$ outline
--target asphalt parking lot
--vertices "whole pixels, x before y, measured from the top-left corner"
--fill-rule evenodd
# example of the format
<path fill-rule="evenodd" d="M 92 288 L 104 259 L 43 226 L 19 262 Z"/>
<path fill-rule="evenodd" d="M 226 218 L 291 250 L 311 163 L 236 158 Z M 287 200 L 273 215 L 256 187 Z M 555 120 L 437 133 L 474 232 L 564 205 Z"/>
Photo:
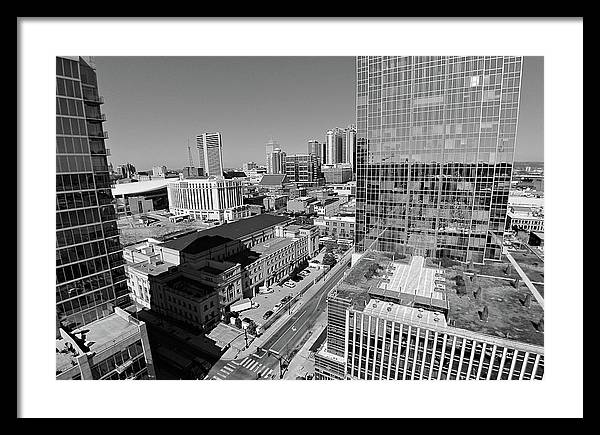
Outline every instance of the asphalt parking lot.
<path fill-rule="evenodd" d="M 243 311 L 239 314 L 241 319 L 248 318 L 252 319 L 257 324 L 262 324 L 267 320 L 262 318 L 266 312 L 270 310 L 275 312 L 274 306 L 282 300 L 286 296 L 294 297 L 305 288 L 312 285 L 313 281 L 322 275 L 322 270 L 317 269 L 310 267 L 303 269 L 310 273 L 296 284 L 292 289 L 284 285 L 276 285 L 272 286 L 273 292 L 263 294 L 259 293 L 251 300 L 255 303 L 259 304 L 259 307 Z M 283 305 L 279 310 L 287 309 L 287 305 Z M 292 280 L 287 280 L 293 282 Z"/>

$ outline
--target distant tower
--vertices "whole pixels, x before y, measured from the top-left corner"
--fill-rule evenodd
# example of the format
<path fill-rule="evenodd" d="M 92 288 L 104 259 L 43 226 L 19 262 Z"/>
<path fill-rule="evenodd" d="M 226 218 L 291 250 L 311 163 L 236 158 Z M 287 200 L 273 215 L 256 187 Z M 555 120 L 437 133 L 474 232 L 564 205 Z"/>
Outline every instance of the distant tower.
<path fill-rule="evenodd" d="M 194 167 L 193 156 L 192 157 L 192 152 L 191 148 L 189 144 L 189 138 L 188 140 L 187 147 L 188 149 L 188 153 L 189 167 Z"/>
<path fill-rule="evenodd" d="M 199 168 L 203 168 L 205 175 L 221 177 L 223 176 L 222 144 L 222 138 L 219 132 L 213 133 L 205 133 L 196 137 L 199 156 Z"/>

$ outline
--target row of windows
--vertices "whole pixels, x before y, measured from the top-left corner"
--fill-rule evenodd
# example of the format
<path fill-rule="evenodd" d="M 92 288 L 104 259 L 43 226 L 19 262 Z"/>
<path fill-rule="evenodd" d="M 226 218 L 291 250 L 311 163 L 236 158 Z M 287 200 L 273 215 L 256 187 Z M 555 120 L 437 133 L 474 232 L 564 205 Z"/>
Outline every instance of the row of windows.
<path fill-rule="evenodd" d="M 91 367 L 93 378 L 98 380 L 126 362 L 143 354 L 143 348 L 141 340 L 138 340 L 126 348 L 95 365 Z"/>
<path fill-rule="evenodd" d="M 114 301 L 114 292 L 112 288 L 108 287 L 103 289 L 95 290 L 86 294 L 57 303 L 57 308 L 61 315 L 71 316 L 76 313 L 82 313 L 98 306 L 106 305 L 104 304 Z"/>
<path fill-rule="evenodd" d="M 78 208 L 92 207 L 98 205 L 95 191 L 82 191 L 84 192 L 62 193 L 57 193 L 56 198 L 57 210 L 64 210 Z"/>
<path fill-rule="evenodd" d="M 91 243 L 74 246 L 57 250 L 56 259 L 57 266 L 73 263 L 91 258 L 97 257 L 106 254 L 106 250 L 104 240 L 99 242 L 91 242 Z"/>
<path fill-rule="evenodd" d="M 96 188 L 94 181 L 95 179 L 94 175 L 90 174 L 66 174 L 62 175 L 56 175 L 56 186 L 57 192 L 69 191 L 73 191 L 90 190 Z M 107 186 L 110 187 L 110 184 Z"/>
<path fill-rule="evenodd" d="M 62 173 L 69 172 L 92 172 L 92 162 L 90 159 L 89 155 L 56 155 L 56 172 Z"/>
<path fill-rule="evenodd" d="M 61 322 L 66 325 L 72 328 L 82 327 L 80 326 L 86 325 L 98 319 L 105 317 L 112 312 L 114 304 L 112 302 L 95 306 L 95 307 L 87 311 L 83 312 L 75 312 L 69 315 L 65 315 L 65 316 Z M 57 304 L 57 311 L 59 308 Z"/>
<path fill-rule="evenodd" d="M 83 227 L 56 231 L 57 241 L 57 247 L 62 247 L 74 244 L 83 243 L 103 238 L 102 226 L 99 224 Z"/>
<path fill-rule="evenodd" d="M 56 212 L 56 228 L 59 229 L 98 223 L 100 222 L 100 214 L 98 208 L 92 208 L 81 210 Z"/>
<path fill-rule="evenodd" d="M 87 136 L 87 129 L 86 120 L 81 118 L 74 118 L 56 116 L 56 135 L 72 135 Z"/>
<path fill-rule="evenodd" d="M 101 272 L 109 269 L 109 265 L 107 257 L 101 257 L 70 265 L 57 267 L 56 274 L 57 284 L 60 284 Z"/>
<path fill-rule="evenodd" d="M 100 289 L 109 285 L 112 283 L 110 272 L 105 272 L 86 277 L 77 281 L 66 284 L 58 285 L 56 289 L 56 296 L 57 302 L 63 301 L 80 295 L 85 294 L 97 289 Z M 107 294 L 102 298 L 105 300 L 114 299 L 114 292 L 112 295 Z M 113 289 L 104 289 L 108 291 Z"/>
<path fill-rule="evenodd" d="M 79 79 L 79 62 L 70 59 L 58 57 L 56 59 L 56 75 L 61 76 L 71 77 L 72 78 Z"/>
<path fill-rule="evenodd" d="M 71 137 L 57 136 L 56 139 L 57 146 L 56 149 L 57 154 L 88 154 L 90 151 L 88 144 L 88 139 L 85 137 Z"/>
<path fill-rule="evenodd" d="M 56 115 L 75 116 L 83 118 L 85 114 L 82 100 L 68 98 L 56 97 Z"/>
<path fill-rule="evenodd" d="M 57 78 L 57 87 L 56 91 L 58 96 L 65 96 L 69 97 L 82 98 L 81 86 L 79 81 L 61 78 Z"/>

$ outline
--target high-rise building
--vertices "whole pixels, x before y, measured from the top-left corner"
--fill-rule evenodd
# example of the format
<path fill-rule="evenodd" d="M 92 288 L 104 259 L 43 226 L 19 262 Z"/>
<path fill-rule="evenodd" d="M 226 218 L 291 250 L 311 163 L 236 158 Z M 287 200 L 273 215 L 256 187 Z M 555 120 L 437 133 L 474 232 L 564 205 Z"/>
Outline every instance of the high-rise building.
<path fill-rule="evenodd" d="M 357 193 L 355 246 L 360 253 L 377 241 L 376 249 L 384 251 L 411 252 L 434 256 L 482 262 L 484 258 L 500 259 L 517 130 L 522 66 L 522 57 L 482 56 L 461 57 L 361 56 L 357 58 L 357 136 L 356 165 Z"/>
<path fill-rule="evenodd" d="M 102 127 L 105 118 L 99 109 L 104 100 L 98 93 L 95 66 L 89 58 L 67 58 L 57 57 L 56 133 L 57 209 L 56 217 L 57 241 L 57 263 L 56 272 L 57 312 L 63 325 L 81 326 L 103 317 L 128 301 L 127 288 L 111 188 L 104 140 L 109 137 Z"/>
<path fill-rule="evenodd" d="M 277 142 L 270 140 L 266 145 L 266 149 L 267 171 L 268 174 L 285 174 L 285 167 L 286 153 L 279 148 Z"/>
<path fill-rule="evenodd" d="M 317 158 L 319 164 L 326 164 L 326 143 L 321 143 L 317 140 L 308 140 L 308 154 L 314 154 Z"/>
<path fill-rule="evenodd" d="M 343 130 L 339 128 L 335 128 L 327 131 L 326 136 L 326 164 L 344 163 L 343 147 L 344 135 Z"/>
<path fill-rule="evenodd" d="M 315 186 L 322 182 L 323 178 L 318 159 L 314 154 L 294 154 L 286 157 L 285 164 L 285 173 L 289 182 L 301 183 L 307 186 Z"/>
<path fill-rule="evenodd" d="M 248 162 L 243 163 L 243 169 L 245 172 L 250 170 L 258 168 L 258 164 L 252 161 Z"/>
<path fill-rule="evenodd" d="M 222 155 L 222 135 L 217 131 L 216 133 L 204 133 L 197 136 L 197 145 L 199 157 L 199 168 L 203 169 L 205 175 L 212 176 L 222 177 L 224 169 Z"/>
<path fill-rule="evenodd" d="M 344 142 L 343 146 L 344 150 L 344 163 L 348 164 L 353 168 L 353 172 L 355 172 L 355 163 L 356 137 L 356 129 L 355 125 L 349 125 L 344 131 Z"/>
<path fill-rule="evenodd" d="M 154 166 L 152 169 L 152 175 L 155 177 L 165 177 L 165 176 L 167 172 L 167 167 L 163 165 L 157 165 L 159 166 Z"/>
<path fill-rule="evenodd" d="M 96 70 L 92 57 L 56 57 L 56 313 L 56 379 L 142 379 L 155 377 L 144 323 L 136 320 L 120 309 L 130 305 L 129 295 L 110 182 L 105 141 L 108 136 L 103 129 L 105 118 L 100 109 L 103 99 L 98 93 Z"/>
<path fill-rule="evenodd" d="M 136 169 L 134 165 L 130 163 L 128 163 L 121 165 L 117 166 L 117 171 L 116 169 L 117 174 L 121 176 L 121 178 L 133 178 L 136 174 L 137 173 Z"/>
<path fill-rule="evenodd" d="M 326 142 L 325 146 L 326 152 L 326 157 L 322 163 L 326 164 L 346 163 L 349 164 L 354 165 L 354 159 L 356 139 L 356 129 L 354 125 L 351 125 L 346 128 L 335 128 L 327 131 L 326 136 Z"/>

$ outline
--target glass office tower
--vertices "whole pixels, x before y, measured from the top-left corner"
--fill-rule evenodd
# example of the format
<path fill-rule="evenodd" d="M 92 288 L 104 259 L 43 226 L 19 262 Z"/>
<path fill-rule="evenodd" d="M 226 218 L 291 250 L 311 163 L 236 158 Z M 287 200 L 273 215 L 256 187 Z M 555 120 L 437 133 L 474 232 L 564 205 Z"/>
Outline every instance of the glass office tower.
<path fill-rule="evenodd" d="M 88 324 L 111 314 L 116 306 L 129 306 L 128 290 L 112 195 L 104 140 L 108 137 L 102 127 L 105 117 L 99 109 L 104 100 L 98 93 L 95 67 L 90 58 L 78 57 L 57 57 L 56 62 L 56 270 L 56 289 L 57 321 L 69 330 Z"/>
<path fill-rule="evenodd" d="M 357 193 L 355 242 L 358 253 L 370 248 L 391 252 L 403 252 L 436 257 L 446 256 L 464 261 L 500 258 L 517 131 L 522 65 L 522 57 L 482 56 L 468 57 L 362 56 L 357 58 L 357 138 L 356 161 Z"/>
<path fill-rule="evenodd" d="M 199 156 L 199 167 L 203 169 L 204 175 L 222 177 L 224 170 L 222 156 L 222 135 L 217 131 L 216 133 L 204 133 L 196 137 Z"/>

